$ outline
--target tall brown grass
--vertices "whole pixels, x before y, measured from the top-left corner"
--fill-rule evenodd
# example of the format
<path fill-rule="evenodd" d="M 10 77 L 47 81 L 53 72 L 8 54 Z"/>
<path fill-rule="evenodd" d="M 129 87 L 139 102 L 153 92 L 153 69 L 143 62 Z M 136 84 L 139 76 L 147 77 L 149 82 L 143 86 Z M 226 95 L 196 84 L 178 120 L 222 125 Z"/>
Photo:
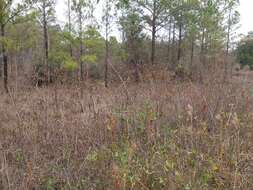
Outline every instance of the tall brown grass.
<path fill-rule="evenodd" d="M 0 189 L 17 190 L 24 190 L 43 189 L 50 190 L 63 189 L 130 190 L 162 189 L 175 190 L 179 189 L 190 190 L 219 189 L 248 190 L 253 189 L 253 99 L 249 84 L 244 82 L 244 77 L 234 78 L 228 83 L 217 82 L 217 77 L 209 78 L 203 83 L 193 82 L 186 80 L 173 79 L 166 69 L 153 68 L 151 73 L 143 70 L 141 83 L 133 83 L 127 80 L 125 84 L 114 84 L 106 90 L 101 82 L 84 84 L 76 83 L 69 85 L 53 85 L 41 88 L 29 88 L 25 87 L 11 90 L 9 95 L 1 94 L 0 105 Z"/>

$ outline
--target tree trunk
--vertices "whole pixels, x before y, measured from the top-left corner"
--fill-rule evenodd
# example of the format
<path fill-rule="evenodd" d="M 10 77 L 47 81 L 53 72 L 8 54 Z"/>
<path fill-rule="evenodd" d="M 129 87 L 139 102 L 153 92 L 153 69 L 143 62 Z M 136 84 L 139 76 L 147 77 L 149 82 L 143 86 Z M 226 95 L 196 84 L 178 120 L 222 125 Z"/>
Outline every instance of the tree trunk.
<path fill-rule="evenodd" d="M 182 24 L 180 21 L 179 28 L 179 35 L 178 48 L 178 52 L 177 59 L 178 65 L 181 58 L 182 50 L 181 46 L 182 40 Z"/>
<path fill-rule="evenodd" d="M 154 64 L 155 62 L 156 46 L 155 42 L 156 40 L 156 10 L 157 12 L 156 7 L 156 1 L 154 1 L 153 8 L 152 24 L 152 39 L 150 40 L 152 40 L 151 44 L 152 42 L 151 53 L 151 63 Z"/>
<path fill-rule="evenodd" d="M 205 29 L 202 30 L 201 44 L 201 50 L 200 51 L 201 55 L 200 55 L 202 59 L 204 56 L 204 52 L 205 40 Z M 203 61 L 204 60 L 202 60 L 202 61 Z"/>
<path fill-rule="evenodd" d="M 228 25 L 227 38 L 226 51 L 226 55 L 230 54 L 229 53 L 229 49 L 230 39 L 231 23 L 231 9 L 229 12 Z"/>
<path fill-rule="evenodd" d="M 71 5 L 70 0 L 68 0 L 67 4 L 68 2 L 68 25 L 69 35 L 73 34 L 72 33 L 71 17 Z M 73 42 L 69 41 L 69 46 L 70 56 L 73 57 L 73 54 L 72 43 Z"/>
<path fill-rule="evenodd" d="M 8 92 L 8 58 L 6 52 L 6 48 L 4 43 L 2 43 L 2 48 L 3 64 L 3 68 L 4 72 L 3 70 L 4 74 L 3 72 L 4 80 L 4 88 L 7 94 Z M 5 36 L 5 25 L 2 24 L 1 27 L 1 35 L 3 39 Z"/>
<path fill-rule="evenodd" d="M 83 52 L 84 54 L 83 48 L 83 44 L 82 29 L 82 14 L 80 9 L 79 12 L 79 32 L 80 48 L 80 78 L 82 82 L 84 80 L 83 71 Z"/>
<path fill-rule="evenodd" d="M 155 62 L 155 55 L 156 51 L 155 53 L 156 49 L 155 45 L 156 35 L 156 30 L 155 32 L 156 28 L 154 24 L 152 27 L 152 42 L 151 57 L 151 63 L 154 64 Z"/>
<path fill-rule="evenodd" d="M 50 83 L 51 81 L 51 69 L 49 67 L 49 61 L 48 63 L 49 55 L 49 46 L 48 35 L 47 20 L 46 15 L 47 17 L 46 12 L 46 6 L 44 1 L 43 3 L 43 27 L 44 43 L 44 63 L 46 67 L 47 77 L 47 83 Z"/>
<path fill-rule="evenodd" d="M 199 76 L 199 80 L 202 84 L 203 82 L 203 75 L 202 77 L 203 72 L 203 68 L 206 64 L 205 57 L 206 52 L 205 51 L 205 34 L 206 36 L 205 31 L 205 30 L 203 27 L 202 31 L 201 42 L 200 57 L 200 60 L 201 64 L 200 62 Z"/>
<path fill-rule="evenodd" d="M 173 26 L 173 30 L 172 34 L 173 32 L 172 43 L 172 48 L 171 61 L 173 66 L 175 66 L 175 45 L 176 31 L 176 25 L 174 20 Z"/>
<path fill-rule="evenodd" d="M 194 57 L 194 50 L 195 42 L 194 37 L 192 37 L 191 46 L 191 57 L 190 66 L 191 68 L 193 63 Z"/>
<path fill-rule="evenodd" d="M 81 38 L 80 41 L 80 78 L 82 82 L 84 79 L 83 72 L 84 74 L 83 69 L 83 43 Z"/>
<path fill-rule="evenodd" d="M 108 31 L 109 25 L 108 14 L 106 17 L 106 38 L 105 47 L 106 45 L 105 52 L 105 76 L 104 76 L 105 78 L 104 79 L 106 89 L 108 86 L 108 66 L 109 50 L 108 34 L 110 32 Z"/>
<path fill-rule="evenodd" d="M 194 57 L 195 43 L 195 37 L 192 37 L 191 42 L 191 53 L 190 60 L 190 64 L 189 68 L 191 77 L 193 76 L 193 65 Z"/>
<path fill-rule="evenodd" d="M 105 86 L 107 89 L 108 85 L 108 64 L 109 52 L 109 48 L 108 39 L 106 39 L 106 50 L 105 65 Z"/>
<path fill-rule="evenodd" d="M 228 25 L 227 37 L 226 50 L 226 58 L 228 57 L 229 53 L 230 36 L 231 28 L 231 8 L 229 12 Z M 224 63 L 225 61 L 224 76 L 224 83 L 227 79 L 228 71 L 228 60 L 225 59 Z"/>
<path fill-rule="evenodd" d="M 172 22 L 171 18 L 170 17 L 169 28 L 169 33 L 168 46 L 168 61 L 170 61 L 171 53 L 171 36 Z"/>

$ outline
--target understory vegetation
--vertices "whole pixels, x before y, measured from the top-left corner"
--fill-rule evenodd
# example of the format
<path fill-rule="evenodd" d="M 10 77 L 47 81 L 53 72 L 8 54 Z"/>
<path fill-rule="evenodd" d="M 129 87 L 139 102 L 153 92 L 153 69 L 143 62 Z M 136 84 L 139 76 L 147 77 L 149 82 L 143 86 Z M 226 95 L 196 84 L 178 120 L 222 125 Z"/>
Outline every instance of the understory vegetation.
<path fill-rule="evenodd" d="M 240 16 L 237 10 L 239 6 L 239 0 L 73 0 L 59 1 L 51 0 L 0 0 L 0 78 L 3 83 L 0 87 L 0 190 L 253 190 L 253 75 L 251 71 L 253 63 L 253 37 L 252 32 L 239 40 L 237 31 Z"/>
<path fill-rule="evenodd" d="M 0 189 L 44 189 L 48 190 L 63 189 L 113 189 L 117 190 L 134 189 L 252 189 L 253 174 L 252 145 L 253 123 L 252 92 L 244 83 L 244 78 L 240 78 L 241 82 L 225 83 L 218 83 L 213 79 L 203 84 L 195 83 L 173 79 L 173 75 L 169 78 L 167 72 L 160 68 L 155 71 L 157 77 L 145 76 L 145 82 L 135 83 L 129 82 L 124 85 L 119 83 L 108 89 L 101 83 L 82 85 L 60 85 L 47 87 L 39 89 L 25 89 L 2 96 L 1 100 L 0 115 L 1 168 Z"/>

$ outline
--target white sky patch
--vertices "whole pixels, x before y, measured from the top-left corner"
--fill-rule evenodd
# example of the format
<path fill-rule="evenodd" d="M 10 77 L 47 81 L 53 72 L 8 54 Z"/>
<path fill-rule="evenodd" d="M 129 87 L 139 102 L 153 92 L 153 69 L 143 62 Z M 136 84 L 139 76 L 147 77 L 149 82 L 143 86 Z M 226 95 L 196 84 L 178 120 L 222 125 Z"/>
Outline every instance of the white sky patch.
<path fill-rule="evenodd" d="M 253 31 L 253 0 L 240 0 L 240 4 L 239 11 L 241 15 L 241 20 L 240 24 L 241 26 L 239 30 L 239 33 L 246 34 L 250 31 Z"/>
<path fill-rule="evenodd" d="M 66 22 L 67 18 L 67 0 L 57 0 L 56 3 L 57 1 L 56 7 L 56 11 L 57 21 L 62 25 Z M 97 21 L 100 25 L 102 25 L 103 7 L 103 5 L 104 1 L 100 1 L 100 2 L 97 6 L 96 4 L 94 15 Z M 115 36 L 119 39 L 120 37 L 120 33 L 115 22 L 113 22 L 111 27 L 112 29 L 110 37 L 111 36 Z M 104 32 L 102 28 L 101 30 L 102 36 Z M 72 18 L 73 20 L 75 19 L 73 18 Z"/>
<path fill-rule="evenodd" d="M 240 0 L 240 5 L 238 11 L 240 12 L 241 16 L 240 27 L 238 31 L 237 30 L 237 34 L 246 34 L 250 31 L 253 31 L 253 0 Z M 67 9 L 66 4 L 66 0 L 57 0 L 56 10 L 57 16 L 58 21 L 62 24 L 66 21 L 66 13 Z M 95 12 L 95 15 L 98 20 L 99 24 L 101 22 L 102 12 L 102 5 L 98 6 Z M 113 31 L 113 35 L 115 35 L 119 37 L 119 33 L 118 30 L 114 30 L 116 31 Z M 113 27 L 116 28 L 116 27 L 117 26 Z"/>

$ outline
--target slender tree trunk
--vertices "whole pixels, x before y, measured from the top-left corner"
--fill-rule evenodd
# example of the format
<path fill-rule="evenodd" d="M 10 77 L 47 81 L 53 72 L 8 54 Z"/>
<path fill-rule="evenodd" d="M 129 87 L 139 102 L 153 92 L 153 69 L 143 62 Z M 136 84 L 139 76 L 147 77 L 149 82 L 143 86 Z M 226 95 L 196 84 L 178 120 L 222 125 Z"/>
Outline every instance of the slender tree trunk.
<path fill-rule="evenodd" d="M 194 58 L 194 53 L 195 41 L 194 37 L 192 37 L 191 46 L 191 56 L 190 67 L 192 67 Z"/>
<path fill-rule="evenodd" d="M 170 17 L 169 28 L 169 33 L 168 46 L 168 61 L 170 61 L 171 53 L 171 36 L 172 22 L 171 18 Z"/>
<path fill-rule="evenodd" d="M 203 27 L 202 31 L 201 42 L 200 57 L 200 63 L 201 61 L 200 65 L 199 78 L 199 80 L 202 84 L 203 82 L 203 75 L 202 77 L 203 73 L 203 67 L 204 67 L 206 63 L 204 62 L 206 62 L 205 59 L 205 53 L 206 55 L 205 48 L 205 30 Z"/>
<path fill-rule="evenodd" d="M 83 43 L 81 38 L 80 41 L 80 77 L 82 82 L 84 79 L 84 74 L 82 73 L 84 73 L 83 69 L 84 71 L 83 66 Z"/>
<path fill-rule="evenodd" d="M 156 47 L 155 40 L 156 42 L 156 10 L 157 12 L 156 7 L 156 0 L 154 0 L 153 9 L 152 24 L 152 39 L 150 40 L 152 40 L 151 44 L 152 42 L 151 53 L 151 63 L 153 64 L 155 63 Z"/>
<path fill-rule="evenodd" d="M 105 86 L 107 89 L 108 85 L 108 65 L 109 51 L 109 47 L 108 38 L 106 41 L 106 51 L 105 66 Z"/>
<path fill-rule="evenodd" d="M 189 68 L 190 70 L 190 74 L 192 77 L 193 71 L 193 65 L 194 57 L 195 43 L 195 37 L 192 37 L 191 44 L 191 51 L 190 64 Z"/>
<path fill-rule="evenodd" d="M 51 81 L 51 72 L 49 66 L 49 60 L 48 62 L 49 56 L 49 49 L 48 32 L 47 19 L 46 10 L 46 6 L 44 0 L 43 2 L 43 27 L 44 43 L 44 63 L 46 67 L 47 77 L 47 83 L 50 83 Z"/>
<path fill-rule="evenodd" d="M 68 25 L 69 35 L 73 34 L 72 33 L 72 29 L 71 18 L 71 4 L 70 0 L 68 0 Z M 70 40 L 69 45 L 70 56 L 73 57 L 73 54 L 72 43 Z"/>
<path fill-rule="evenodd" d="M 201 57 L 204 57 L 204 48 L 205 44 L 204 46 L 205 40 L 205 29 L 202 30 L 201 44 L 201 48 L 200 53 L 201 51 Z"/>
<path fill-rule="evenodd" d="M 155 62 L 156 47 L 155 43 L 156 37 L 156 29 L 155 24 L 153 24 L 152 29 L 152 40 L 151 44 L 152 42 L 151 57 L 151 63 L 154 64 Z"/>
<path fill-rule="evenodd" d="M 182 24 L 180 21 L 179 28 L 179 34 L 178 49 L 177 59 L 178 65 L 181 58 L 182 50 L 181 44 L 182 42 Z"/>
<path fill-rule="evenodd" d="M 172 43 L 172 48 L 171 61 L 174 67 L 175 65 L 175 45 L 176 31 L 176 25 L 174 20 L 173 26 L 173 30 L 172 34 L 173 32 Z"/>
<path fill-rule="evenodd" d="M 84 80 L 83 71 L 83 56 L 84 52 L 83 48 L 84 50 L 83 45 L 83 40 L 82 31 L 83 33 L 82 28 L 82 14 L 80 9 L 79 12 L 79 32 L 80 48 L 80 78 L 82 82 Z"/>
<path fill-rule="evenodd" d="M 106 89 L 108 86 L 108 66 L 109 50 L 109 44 L 108 40 L 109 32 L 109 15 L 106 15 L 106 38 L 105 47 L 106 45 L 105 52 L 105 73 L 104 78 L 105 76 L 104 80 Z M 107 3 L 107 7 L 108 9 L 108 5 Z M 108 1 L 107 2 L 108 4 Z"/>
<path fill-rule="evenodd" d="M 19 57 L 20 59 L 20 55 L 19 53 L 16 57 L 15 55 L 15 87 L 17 92 L 18 86 L 18 80 L 19 72 L 18 71 L 19 69 L 18 64 L 19 66 L 18 61 L 19 59 L 20 61 Z"/>
<path fill-rule="evenodd" d="M 8 58 L 6 52 L 6 48 L 4 43 L 2 43 L 2 48 L 3 64 L 3 70 L 4 74 L 3 72 L 4 80 L 4 88 L 7 94 L 8 92 Z M 4 38 L 5 36 L 5 25 L 3 24 L 1 24 L 1 37 Z"/>
<path fill-rule="evenodd" d="M 228 25 L 227 38 L 226 51 L 226 55 L 230 54 L 229 53 L 229 49 L 230 39 L 231 23 L 231 9 L 229 12 Z"/>
<path fill-rule="evenodd" d="M 138 84 L 139 80 L 139 68 L 140 60 L 138 55 L 135 55 L 134 63 L 132 64 L 134 64 L 134 68 L 135 82 L 137 82 Z"/>
<path fill-rule="evenodd" d="M 228 25 L 227 36 L 226 51 L 226 58 L 228 57 L 229 53 L 230 38 L 231 26 L 231 8 L 229 11 Z M 223 61 L 225 62 L 224 75 L 224 82 L 226 81 L 228 73 L 228 60 Z"/>

